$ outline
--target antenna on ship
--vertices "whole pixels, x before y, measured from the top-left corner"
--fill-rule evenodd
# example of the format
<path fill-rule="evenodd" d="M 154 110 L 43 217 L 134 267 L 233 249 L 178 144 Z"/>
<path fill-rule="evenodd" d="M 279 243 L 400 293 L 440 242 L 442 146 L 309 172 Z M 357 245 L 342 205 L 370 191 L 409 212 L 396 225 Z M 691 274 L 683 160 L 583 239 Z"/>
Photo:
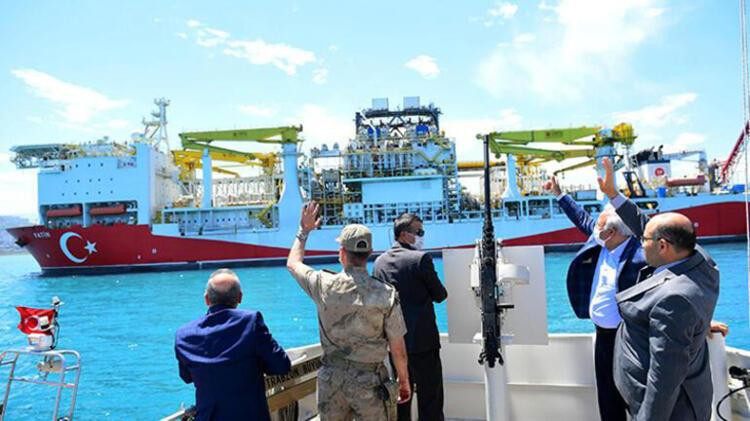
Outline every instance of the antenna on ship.
<path fill-rule="evenodd" d="M 144 126 L 144 133 L 142 137 L 157 149 L 168 153 L 170 149 L 167 132 L 166 108 L 170 103 L 169 99 L 162 98 L 154 99 L 154 103 L 158 108 L 158 110 L 152 111 L 151 116 L 155 119 L 151 120 L 147 120 L 145 116 L 142 122 Z"/>

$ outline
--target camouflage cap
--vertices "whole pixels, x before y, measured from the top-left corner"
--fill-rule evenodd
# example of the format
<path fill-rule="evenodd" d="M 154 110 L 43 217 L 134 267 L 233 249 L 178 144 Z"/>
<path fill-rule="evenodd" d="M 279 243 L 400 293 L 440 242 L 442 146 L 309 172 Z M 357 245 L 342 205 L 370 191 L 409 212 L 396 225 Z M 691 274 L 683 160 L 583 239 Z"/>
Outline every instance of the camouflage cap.
<path fill-rule="evenodd" d="M 336 241 L 341 244 L 345 250 L 353 252 L 367 252 L 372 251 L 372 233 L 366 226 L 359 224 L 351 224 L 344 227 Z"/>

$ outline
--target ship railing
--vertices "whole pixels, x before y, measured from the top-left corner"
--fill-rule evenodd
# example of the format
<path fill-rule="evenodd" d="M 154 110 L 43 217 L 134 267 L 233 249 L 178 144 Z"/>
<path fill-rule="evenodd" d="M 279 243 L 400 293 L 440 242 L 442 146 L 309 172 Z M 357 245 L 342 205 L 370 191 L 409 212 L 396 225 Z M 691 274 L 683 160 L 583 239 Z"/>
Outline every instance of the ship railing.
<path fill-rule="evenodd" d="M 404 213 L 410 213 L 418 216 L 425 222 L 448 220 L 448 210 L 444 201 L 431 201 L 429 202 L 391 203 L 369 204 L 363 205 L 361 214 L 364 222 L 371 224 L 390 223 Z"/>
<path fill-rule="evenodd" d="M 55 401 L 52 418 L 53 421 L 65 420 L 72 421 L 76 400 L 80 376 L 81 362 L 80 354 L 73 350 L 59 350 L 37 351 L 26 349 L 11 349 L 3 352 L 0 356 L 0 367 L 9 367 L 9 372 L 0 409 L 0 421 L 4 421 L 7 413 L 11 386 L 14 382 L 42 385 L 56 388 Z M 16 375 L 17 363 L 22 356 L 29 357 L 42 357 L 42 361 L 37 364 L 39 375 L 33 377 Z M 66 417 L 60 417 L 60 410 L 63 390 L 70 390 L 70 402 Z M 58 375 L 57 380 L 47 378 L 51 372 Z M 72 376 L 72 381 L 66 380 L 70 376 Z"/>
<path fill-rule="evenodd" d="M 267 227 L 261 223 L 254 225 L 244 225 L 206 226 L 185 226 L 181 225 L 179 228 L 179 232 L 184 235 L 195 236 L 218 235 L 216 236 L 227 235 L 234 235 L 248 233 L 273 232 L 278 230 L 278 226 Z"/>
<path fill-rule="evenodd" d="M 492 211 L 492 218 L 496 219 L 512 221 L 513 220 L 538 220 L 558 218 L 566 218 L 566 216 L 553 196 L 533 196 L 520 199 L 495 199 Z M 464 208 L 453 220 L 469 220 L 482 219 L 484 209 L 480 208 L 468 210 Z M 601 203 L 595 202 L 590 204 L 584 203 L 583 205 L 589 213 L 600 213 L 602 209 Z"/>
<path fill-rule="evenodd" d="M 317 378 L 321 363 L 322 352 L 319 343 L 288 350 L 289 355 L 292 360 L 292 366 L 289 374 L 281 375 L 265 376 L 265 392 L 268 406 L 272 419 L 286 421 L 301 419 L 311 419 L 316 413 L 317 407 L 315 397 L 317 390 Z M 185 408 L 182 404 L 180 410 L 161 419 L 160 421 L 177 421 L 195 418 L 196 412 L 195 407 Z"/>

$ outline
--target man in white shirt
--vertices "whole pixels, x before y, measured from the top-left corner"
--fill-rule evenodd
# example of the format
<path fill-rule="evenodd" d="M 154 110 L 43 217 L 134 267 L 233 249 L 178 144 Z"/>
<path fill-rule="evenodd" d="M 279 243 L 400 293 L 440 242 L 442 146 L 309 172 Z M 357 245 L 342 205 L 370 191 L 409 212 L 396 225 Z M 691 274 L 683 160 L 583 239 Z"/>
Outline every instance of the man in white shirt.
<path fill-rule="evenodd" d="M 640 270 L 647 265 L 640 243 L 614 211 L 609 206 L 595 219 L 575 202 L 570 196 L 562 192 L 553 176 L 546 184 L 546 188 L 554 193 L 562 210 L 579 230 L 589 237 L 570 264 L 567 276 L 567 286 L 569 298 L 575 314 L 582 319 L 591 319 L 596 328 L 595 355 L 595 367 L 600 418 L 606 421 L 626 421 L 627 405 L 615 386 L 613 374 L 613 356 L 617 328 L 621 321 L 615 295 L 635 284 Z"/>

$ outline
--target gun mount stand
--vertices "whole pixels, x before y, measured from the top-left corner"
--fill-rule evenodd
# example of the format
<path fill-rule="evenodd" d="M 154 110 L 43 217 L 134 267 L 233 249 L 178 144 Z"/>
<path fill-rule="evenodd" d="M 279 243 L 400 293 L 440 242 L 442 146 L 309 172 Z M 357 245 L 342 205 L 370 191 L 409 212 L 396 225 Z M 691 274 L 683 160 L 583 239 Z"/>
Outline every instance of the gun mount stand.
<path fill-rule="evenodd" d="M 481 332 L 474 339 L 479 339 L 482 349 L 478 362 L 484 366 L 485 378 L 485 404 L 487 419 L 491 421 L 505 421 L 510 419 L 510 402 L 507 389 L 507 374 L 504 364 L 501 331 L 501 321 L 502 309 L 497 303 L 498 293 L 496 271 L 496 244 L 492 219 L 491 208 L 489 137 L 485 136 L 483 144 L 484 151 L 484 220 L 481 241 L 477 241 L 477 250 L 475 262 L 472 266 L 472 272 L 477 273 L 478 277 L 472 276 L 472 287 L 479 292 L 479 299 L 481 314 Z"/>
<path fill-rule="evenodd" d="M 505 247 L 495 238 L 492 216 L 490 189 L 488 140 L 485 136 L 485 193 L 484 222 L 481 239 L 477 240 L 475 250 L 460 249 L 443 251 L 446 285 L 452 298 L 448 300 L 449 341 L 453 343 L 471 343 L 480 345 L 479 363 L 484 369 L 485 403 L 485 418 L 490 421 L 508 421 L 514 418 L 508 383 L 506 346 L 511 345 L 547 345 L 546 294 L 544 275 L 544 257 L 542 247 Z"/>

